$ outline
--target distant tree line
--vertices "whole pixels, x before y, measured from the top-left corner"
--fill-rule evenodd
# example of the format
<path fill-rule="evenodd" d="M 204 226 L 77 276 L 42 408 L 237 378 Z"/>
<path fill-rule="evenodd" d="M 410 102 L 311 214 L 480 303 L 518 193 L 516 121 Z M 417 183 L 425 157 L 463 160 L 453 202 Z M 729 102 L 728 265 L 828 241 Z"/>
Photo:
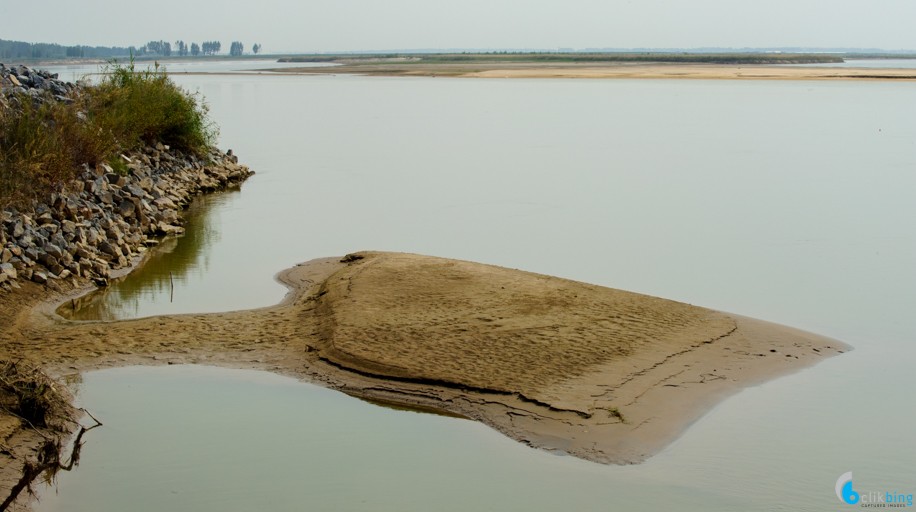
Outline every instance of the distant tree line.
<path fill-rule="evenodd" d="M 136 55 L 140 56 L 147 55 L 155 55 L 167 57 L 174 55 L 183 56 L 215 55 L 221 51 L 221 43 L 218 41 L 205 41 L 201 44 L 193 42 L 188 45 L 184 40 L 179 40 L 172 43 L 165 41 L 151 41 L 137 49 Z"/>
<path fill-rule="evenodd" d="M 32 43 L 0 39 L 0 61 L 8 62 L 18 60 L 36 59 L 81 58 L 100 58 L 123 57 L 131 55 L 142 56 L 159 56 L 163 57 L 180 56 L 207 56 L 219 54 L 222 48 L 220 41 L 205 41 L 199 44 L 193 41 L 189 44 L 182 40 L 173 42 L 165 41 L 151 41 L 140 47 L 93 47 L 80 45 L 70 46 L 48 43 Z M 230 47 L 230 56 L 240 56 L 244 54 L 244 44 L 239 41 L 233 41 Z M 251 49 L 252 53 L 259 54 L 262 48 L 261 44 L 254 44 Z"/>
<path fill-rule="evenodd" d="M 79 58 L 103 58 L 123 56 L 129 56 L 131 47 L 116 47 L 86 46 L 80 45 L 70 46 L 48 43 L 30 43 L 0 39 L 0 60 L 8 62 L 13 60 L 34 59 Z"/>
<path fill-rule="evenodd" d="M 230 51 L 230 56 L 240 56 L 244 54 L 244 47 L 243 43 L 238 41 L 231 42 Z M 261 45 L 256 43 L 252 47 L 252 53 L 257 54 L 261 51 Z"/>
<path fill-rule="evenodd" d="M 220 53 L 222 46 L 220 41 L 205 41 L 200 44 L 193 42 L 189 45 L 182 40 L 172 43 L 165 41 L 151 41 L 137 50 L 136 55 L 158 55 L 168 57 L 173 55 L 184 56 L 215 55 Z M 240 56 L 244 54 L 244 44 L 239 41 L 233 41 L 230 46 L 229 56 Z M 259 43 L 252 46 L 252 52 L 256 54 L 260 53 L 262 47 Z"/>

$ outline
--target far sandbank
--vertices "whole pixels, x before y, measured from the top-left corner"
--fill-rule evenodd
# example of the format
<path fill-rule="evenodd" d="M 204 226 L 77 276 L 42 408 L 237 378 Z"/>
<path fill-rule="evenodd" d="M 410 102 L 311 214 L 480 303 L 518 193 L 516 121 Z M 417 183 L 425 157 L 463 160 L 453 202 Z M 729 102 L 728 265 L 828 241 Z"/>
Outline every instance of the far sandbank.
<path fill-rule="evenodd" d="M 530 63 L 524 62 L 468 63 L 421 63 L 373 62 L 369 61 L 325 67 L 282 68 L 263 70 L 279 74 L 348 74 L 378 76 L 416 76 L 472 78 L 565 78 L 588 79 L 678 79 L 723 80 L 899 80 L 905 81 L 916 80 L 916 69 L 895 68 L 825 67 L 752 64 L 741 65 L 727 64 L 639 63 Z"/>

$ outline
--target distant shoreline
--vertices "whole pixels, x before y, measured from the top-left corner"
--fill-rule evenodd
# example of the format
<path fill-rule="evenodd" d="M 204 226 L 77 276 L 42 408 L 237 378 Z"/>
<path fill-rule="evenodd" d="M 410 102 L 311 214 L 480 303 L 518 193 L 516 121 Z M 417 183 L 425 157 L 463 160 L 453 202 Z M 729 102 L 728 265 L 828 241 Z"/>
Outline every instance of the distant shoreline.
<path fill-rule="evenodd" d="M 330 67 L 277 68 L 260 70 L 274 74 L 345 74 L 375 76 L 406 76 L 474 78 L 550 78 L 603 79 L 689 79 L 712 80 L 827 80 L 916 81 L 916 69 L 890 68 L 817 67 L 762 64 L 736 65 L 732 64 L 636 63 L 561 63 L 527 62 L 477 63 L 472 64 L 454 63 L 419 63 L 373 62 L 366 61 Z"/>

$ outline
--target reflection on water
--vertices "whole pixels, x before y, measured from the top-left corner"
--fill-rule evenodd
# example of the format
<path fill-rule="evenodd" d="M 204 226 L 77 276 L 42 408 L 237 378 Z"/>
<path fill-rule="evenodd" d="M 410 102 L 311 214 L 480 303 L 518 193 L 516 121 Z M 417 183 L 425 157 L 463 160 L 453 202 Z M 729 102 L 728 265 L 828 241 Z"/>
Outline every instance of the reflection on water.
<path fill-rule="evenodd" d="M 641 466 L 605 466 L 528 448 L 476 422 L 380 407 L 327 389 L 262 372 L 192 366 L 132 367 L 85 373 L 79 399 L 105 424 L 88 435 L 79 470 L 59 476 L 59 487 L 42 491 L 38 512 L 194 511 L 201 512 L 332 510 L 367 511 L 463 511 L 476 510 L 546 512 L 559 510 L 610 511 L 836 511 L 841 507 L 832 491 L 837 476 L 852 469 L 861 488 L 913 490 L 911 437 L 912 413 L 903 410 L 890 414 L 864 408 L 876 399 L 866 391 L 836 395 L 853 371 L 873 374 L 882 368 L 881 354 L 855 351 L 809 370 L 748 390 L 701 419 L 677 442 Z M 886 398 L 903 405 L 911 387 L 903 387 Z M 885 386 L 900 377 L 882 378 Z M 899 355 L 912 360 L 912 350 Z"/>
<path fill-rule="evenodd" d="M 895 68 L 916 69 L 916 59 L 846 59 L 841 63 L 832 63 L 810 64 L 792 65 L 795 67 L 840 67 L 845 68 L 849 67 L 868 68 Z"/>
<path fill-rule="evenodd" d="M 146 254 L 139 266 L 127 276 L 112 280 L 109 286 L 62 305 L 58 313 L 67 318 L 78 320 L 111 320 L 137 316 L 141 309 L 148 315 L 187 312 L 188 304 L 186 295 L 182 293 L 205 275 L 209 268 L 212 255 L 208 248 L 220 240 L 223 226 L 221 222 L 221 208 L 228 204 L 240 192 L 236 189 L 198 197 L 183 214 L 185 233 L 179 237 L 168 237 Z"/>

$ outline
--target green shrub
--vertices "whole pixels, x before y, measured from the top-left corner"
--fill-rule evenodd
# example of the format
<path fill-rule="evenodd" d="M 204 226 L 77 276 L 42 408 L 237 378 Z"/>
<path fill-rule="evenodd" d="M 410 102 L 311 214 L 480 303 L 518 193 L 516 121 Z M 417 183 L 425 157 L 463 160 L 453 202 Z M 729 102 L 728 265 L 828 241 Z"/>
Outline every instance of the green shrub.
<path fill-rule="evenodd" d="M 188 93 L 175 84 L 158 65 L 152 69 L 137 71 L 133 62 L 126 66 L 113 64 L 102 83 L 92 89 L 88 107 L 93 123 L 112 134 L 121 146 L 130 147 L 158 142 L 186 151 L 202 154 L 215 140 L 216 128 L 207 120 L 207 106 L 194 94 Z"/>
<path fill-rule="evenodd" d="M 97 129 L 78 118 L 78 112 L 73 106 L 60 103 L 48 103 L 37 105 L 28 98 L 21 98 L 21 105 L 16 111 L 8 110 L 0 113 L 0 204 L 25 204 L 46 194 L 61 184 L 75 177 L 82 163 L 94 165 L 115 149 L 112 142 L 99 134 Z"/>
<path fill-rule="evenodd" d="M 39 104 L 25 94 L 13 99 L 11 108 L 0 108 L 0 206 L 26 206 L 34 200 L 46 196 L 77 176 L 83 163 L 94 166 L 102 162 L 119 162 L 119 153 L 133 150 L 145 144 L 162 143 L 183 151 L 203 154 L 215 140 L 217 131 L 207 117 L 207 107 L 197 96 L 181 89 L 158 67 L 138 72 L 132 62 L 125 67 L 114 63 L 100 85 L 86 86 L 71 103 L 48 101 Z M 125 174 L 128 170 L 122 165 L 115 169 Z"/>

